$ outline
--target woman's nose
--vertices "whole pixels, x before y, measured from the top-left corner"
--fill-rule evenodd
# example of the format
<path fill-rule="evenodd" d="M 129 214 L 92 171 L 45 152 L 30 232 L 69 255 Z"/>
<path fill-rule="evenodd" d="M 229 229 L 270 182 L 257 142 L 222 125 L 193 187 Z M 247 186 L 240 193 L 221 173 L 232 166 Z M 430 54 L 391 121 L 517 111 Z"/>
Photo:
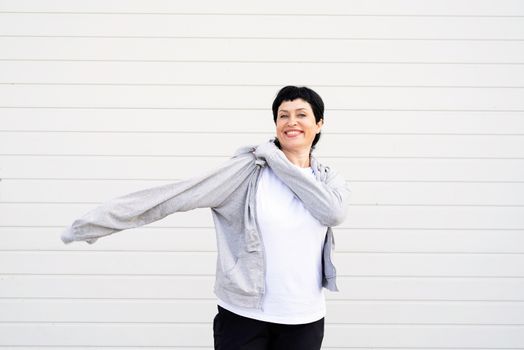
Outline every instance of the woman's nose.
<path fill-rule="evenodd" d="M 296 118 L 294 116 L 290 116 L 288 120 L 288 125 L 296 125 L 297 121 L 296 123 Z"/>

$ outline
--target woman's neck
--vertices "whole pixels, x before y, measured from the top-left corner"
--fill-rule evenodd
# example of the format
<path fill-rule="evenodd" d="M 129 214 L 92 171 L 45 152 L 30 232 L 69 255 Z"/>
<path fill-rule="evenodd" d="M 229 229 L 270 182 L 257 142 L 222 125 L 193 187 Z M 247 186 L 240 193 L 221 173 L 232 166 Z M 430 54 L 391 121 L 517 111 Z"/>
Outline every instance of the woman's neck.
<path fill-rule="evenodd" d="M 291 163 L 299 167 L 304 168 L 311 166 L 310 165 L 310 153 L 311 149 L 309 148 L 310 149 L 298 150 L 290 150 L 282 149 L 283 152 Z"/>

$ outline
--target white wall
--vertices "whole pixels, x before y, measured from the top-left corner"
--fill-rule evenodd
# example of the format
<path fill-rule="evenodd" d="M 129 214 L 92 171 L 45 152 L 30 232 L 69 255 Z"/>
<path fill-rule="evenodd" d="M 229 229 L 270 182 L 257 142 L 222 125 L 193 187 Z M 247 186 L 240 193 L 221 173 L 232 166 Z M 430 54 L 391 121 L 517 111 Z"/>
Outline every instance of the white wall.
<path fill-rule="evenodd" d="M 277 90 L 285 84 L 306 84 L 319 92 L 327 104 L 325 135 L 317 151 L 319 159 L 344 173 L 354 190 L 349 219 L 336 230 L 341 293 L 329 293 L 325 349 L 524 349 L 524 1 L 385 0 L 314 2 L 266 1 L 253 4 L 240 1 L 129 1 L 1 0 L 0 13 L 0 349 L 136 349 L 141 348 L 208 349 L 212 346 L 211 321 L 216 309 L 212 289 L 215 253 L 213 226 L 207 210 L 176 214 L 149 226 L 108 237 L 91 246 L 80 243 L 64 246 L 57 236 L 66 225 L 98 203 L 121 194 L 196 174 L 223 161 L 237 146 L 265 141 L 273 133 L 270 105 Z"/>

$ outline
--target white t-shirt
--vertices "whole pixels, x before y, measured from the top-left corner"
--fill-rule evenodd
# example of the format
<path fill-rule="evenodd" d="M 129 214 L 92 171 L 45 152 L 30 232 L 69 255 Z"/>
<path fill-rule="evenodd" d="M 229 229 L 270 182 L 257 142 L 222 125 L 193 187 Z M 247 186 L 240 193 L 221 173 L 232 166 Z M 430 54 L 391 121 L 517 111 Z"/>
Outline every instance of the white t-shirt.
<path fill-rule="evenodd" d="M 325 301 L 322 285 L 322 251 L 327 229 L 314 218 L 290 189 L 274 173 L 269 167 L 263 168 L 256 195 L 256 210 L 258 223 L 264 244 L 266 256 L 266 292 L 264 297 L 262 310 L 238 307 L 219 300 L 218 304 L 229 311 L 245 317 L 269 322 L 285 324 L 302 324 L 316 321 L 325 316 Z M 299 168 L 308 176 L 314 176 L 311 168 Z"/>

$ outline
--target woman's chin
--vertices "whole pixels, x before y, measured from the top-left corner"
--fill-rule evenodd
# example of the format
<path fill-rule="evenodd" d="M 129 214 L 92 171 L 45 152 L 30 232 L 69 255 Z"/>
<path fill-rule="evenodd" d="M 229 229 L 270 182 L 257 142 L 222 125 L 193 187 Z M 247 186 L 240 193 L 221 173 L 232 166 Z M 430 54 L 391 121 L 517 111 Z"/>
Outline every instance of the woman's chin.
<path fill-rule="evenodd" d="M 303 143 L 304 142 L 284 142 L 280 141 L 281 149 L 284 151 L 296 153 L 303 152 L 309 152 L 311 148 L 311 145 Z"/>

